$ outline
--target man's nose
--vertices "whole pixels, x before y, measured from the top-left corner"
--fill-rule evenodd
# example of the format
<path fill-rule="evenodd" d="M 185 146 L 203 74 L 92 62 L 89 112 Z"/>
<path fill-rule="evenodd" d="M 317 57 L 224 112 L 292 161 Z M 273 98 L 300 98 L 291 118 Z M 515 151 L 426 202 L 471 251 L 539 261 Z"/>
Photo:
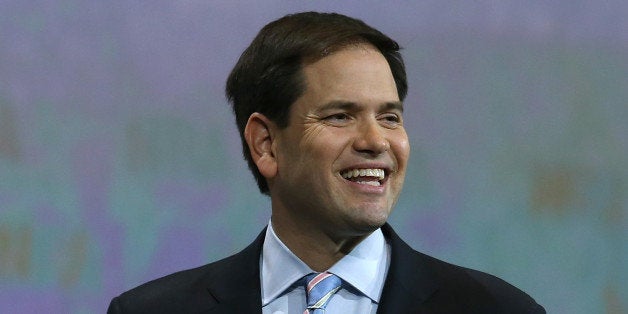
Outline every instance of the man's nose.
<path fill-rule="evenodd" d="M 354 149 L 359 152 L 366 153 L 370 155 L 378 155 L 389 150 L 390 144 L 385 136 L 383 127 L 376 121 L 365 121 L 358 126 L 356 137 L 353 143 Z"/>

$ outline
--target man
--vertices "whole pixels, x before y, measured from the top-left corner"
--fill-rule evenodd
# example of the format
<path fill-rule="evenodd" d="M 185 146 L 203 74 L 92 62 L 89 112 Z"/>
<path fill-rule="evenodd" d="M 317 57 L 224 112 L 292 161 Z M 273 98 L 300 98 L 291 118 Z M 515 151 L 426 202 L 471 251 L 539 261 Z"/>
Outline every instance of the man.
<path fill-rule="evenodd" d="M 242 55 L 227 81 L 226 93 L 233 106 L 243 145 L 244 154 L 262 192 L 270 196 L 272 208 L 271 222 L 255 241 L 240 253 L 202 267 L 177 273 L 145 284 L 113 299 L 109 308 L 110 313 L 446 313 L 544 313 L 543 308 L 522 291 L 491 275 L 449 264 L 414 251 L 400 239 L 386 222 L 402 188 L 410 149 L 404 126 L 402 102 L 407 90 L 405 68 L 396 42 L 360 21 L 341 15 L 309 12 L 286 16 L 265 26 Z"/>

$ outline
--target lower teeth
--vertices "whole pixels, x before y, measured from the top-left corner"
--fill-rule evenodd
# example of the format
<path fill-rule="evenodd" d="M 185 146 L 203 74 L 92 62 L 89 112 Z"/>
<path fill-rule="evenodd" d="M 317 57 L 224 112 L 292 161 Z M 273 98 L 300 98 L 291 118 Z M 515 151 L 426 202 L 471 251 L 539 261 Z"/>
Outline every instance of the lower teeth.
<path fill-rule="evenodd" d="M 359 184 L 364 184 L 374 186 L 379 186 L 381 185 L 379 181 L 354 181 Z"/>

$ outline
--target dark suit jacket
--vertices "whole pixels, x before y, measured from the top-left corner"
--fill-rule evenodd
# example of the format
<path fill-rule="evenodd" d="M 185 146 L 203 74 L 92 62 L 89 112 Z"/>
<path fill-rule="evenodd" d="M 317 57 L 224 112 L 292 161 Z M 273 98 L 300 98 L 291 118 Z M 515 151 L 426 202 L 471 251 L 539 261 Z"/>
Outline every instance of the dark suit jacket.
<path fill-rule="evenodd" d="M 389 269 L 378 308 L 378 313 L 542 313 L 546 312 L 528 295 L 497 277 L 481 272 L 453 265 L 415 251 L 399 238 L 387 223 L 382 229 L 387 240 L 391 245 L 391 257 Z M 263 231 L 253 243 L 239 253 L 219 261 L 197 268 L 183 271 L 149 282 L 122 294 L 112 300 L 108 310 L 109 314 L 120 313 L 261 313 L 261 302 L 259 261 L 265 233 Z"/>

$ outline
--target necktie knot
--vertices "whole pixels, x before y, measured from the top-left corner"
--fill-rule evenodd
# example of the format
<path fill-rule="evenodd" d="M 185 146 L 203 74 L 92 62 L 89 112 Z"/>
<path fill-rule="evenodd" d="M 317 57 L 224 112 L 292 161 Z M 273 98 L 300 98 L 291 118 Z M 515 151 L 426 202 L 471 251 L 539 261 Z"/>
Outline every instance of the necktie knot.
<path fill-rule="evenodd" d="M 307 285 L 306 287 L 307 299 L 307 308 L 303 314 L 310 314 L 323 313 L 324 310 L 331 297 L 341 288 L 341 279 L 335 275 L 327 272 L 322 273 L 314 273 L 310 274 L 305 277 Z"/>

